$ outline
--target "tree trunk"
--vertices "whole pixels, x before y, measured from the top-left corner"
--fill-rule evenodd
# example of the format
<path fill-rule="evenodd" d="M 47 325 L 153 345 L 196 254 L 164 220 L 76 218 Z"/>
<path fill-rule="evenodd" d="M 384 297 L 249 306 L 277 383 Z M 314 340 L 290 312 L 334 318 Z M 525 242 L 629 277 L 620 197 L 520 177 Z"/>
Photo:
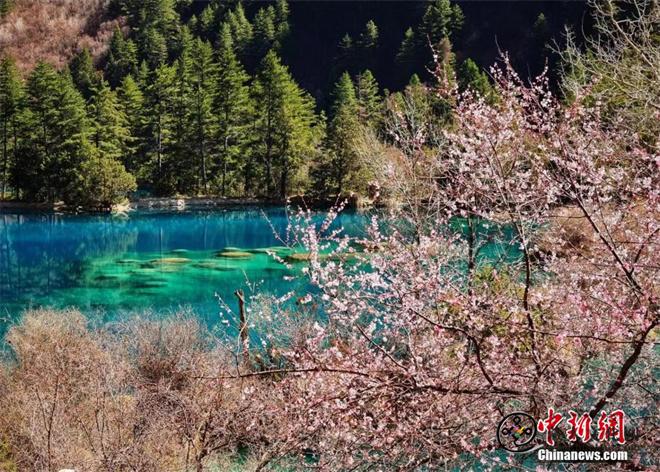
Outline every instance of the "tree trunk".
<path fill-rule="evenodd" d="M 280 197 L 283 201 L 286 198 L 288 182 L 289 172 L 288 160 L 285 160 L 282 171 L 280 181 Z"/>
<path fill-rule="evenodd" d="M 238 300 L 239 312 L 239 336 L 241 347 L 241 354 L 243 363 L 247 368 L 249 365 L 249 335 L 245 311 L 245 306 L 244 293 L 242 289 L 238 289 L 235 293 Z"/>
<path fill-rule="evenodd" d="M 8 157 L 7 134 L 7 120 L 4 120 L 3 127 L 3 170 L 2 193 L 2 200 L 5 200 L 6 196 L 7 181 L 8 165 Z"/>

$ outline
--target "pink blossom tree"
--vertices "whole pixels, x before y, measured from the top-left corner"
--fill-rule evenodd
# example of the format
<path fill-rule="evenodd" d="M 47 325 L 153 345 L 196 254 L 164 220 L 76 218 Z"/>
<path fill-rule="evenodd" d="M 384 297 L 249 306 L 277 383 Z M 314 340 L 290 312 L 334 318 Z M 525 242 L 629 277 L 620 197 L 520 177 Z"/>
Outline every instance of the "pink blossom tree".
<path fill-rule="evenodd" d="M 405 205 L 385 224 L 375 216 L 365 238 L 355 239 L 330 230 L 334 212 L 320 228 L 312 224 L 310 213 L 299 213 L 300 242 L 311 252 L 307 275 L 319 291 L 300 300 L 321 307 L 317 321 L 304 338 L 283 353 L 286 374 L 280 382 L 291 392 L 282 421 L 290 426 L 281 450 L 288 453 L 305 450 L 315 454 L 322 469 L 378 467 L 412 470 L 422 466 L 437 467 L 470 453 L 475 461 L 497 447 L 493 438 L 497 423 L 504 413 L 523 409 L 540 418 L 548 408 L 587 411 L 592 419 L 604 410 L 627 406 L 631 416 L 629 440 L 641 447 L 648 445 L 654 426 L 639 408 L 654 408 L 652 367 L 657 358 L 653 341 L 658 322 L 658 156 L 612 123 L 601 122 L 598 107 L 588 107 L 580 97 L 565 107 L 551 94 L 544 74 L 527 86 L 505 61 L 493 70 L 498 99 L 488 102 L 472 94 L 438 88 L 456 103 L 452 123 L 437 148 L 425 148 L 424 128 L 394 136 L 404 166 L 426 184 L 427 196 L 414 195 L 415 211 Z M 514 247 L 520 256 L 505 264 L 481 259 L 483 225 L 490 225 L 501 245 Z M 268 369 L 246 375 L 273 376 Z M 461 221 L 464 231 L 451 231 Z"/>

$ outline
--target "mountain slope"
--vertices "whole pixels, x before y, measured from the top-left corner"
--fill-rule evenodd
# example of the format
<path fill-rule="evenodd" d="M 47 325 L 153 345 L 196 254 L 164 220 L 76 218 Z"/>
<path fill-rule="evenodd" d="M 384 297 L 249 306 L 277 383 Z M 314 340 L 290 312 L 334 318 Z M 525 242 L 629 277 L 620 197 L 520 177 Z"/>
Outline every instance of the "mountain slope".
<path fill-rule="evenodd" d="M 22 71 L 30 70 L 38 60 L 48 61 L 58 67 L 65 65 L 74 53 L 82 47 L 87 47 L 95 58 L 101 57 L 106 48 L 117 20 L 108 18 L 107 13 L 108 0 L 17 0 L 0 24 L 0 54 L 13 56 Z"/>

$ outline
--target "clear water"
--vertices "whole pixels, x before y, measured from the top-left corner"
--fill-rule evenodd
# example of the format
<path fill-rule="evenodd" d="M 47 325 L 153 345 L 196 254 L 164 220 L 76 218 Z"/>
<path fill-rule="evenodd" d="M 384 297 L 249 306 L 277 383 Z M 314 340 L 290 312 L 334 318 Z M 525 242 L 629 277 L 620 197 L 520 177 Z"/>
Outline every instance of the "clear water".
<path fill-rule="evenodd" d="M 127 216 L 98 215 L 0 214 L 0 326 L 14 319 L 27 308 L 44 306 L 57 308 L 76 307 L 87 313 L 94 312 L 111 319 L 125 313 L 149 310 L 159 313 L 168 313 L 187 308 L 212 323 L 221 311 L 218 296 L 230 303 L 235 303 L 234 291 L 239 289 L 280 294 L 299 288 L 302 281 L 289 280 L 301 263 L 290 269 L 266 252 L 270 248 L 284 255 L 290 253 L 276 235 L 285 236 L 288 222 L 286 212 L 281 208 L 253 209 L 186 212 L 134 212 Z M 362 226 L 363 216 L 355 213 L 344 213 L 337 222 L 354 233 Z M 319 221 L 325 216 L 318 213 Z"/>
<path fill-rule="evenodd" d="M 307 288 L 299 270 L 305 262 L 297 262 L 288 267 L 268 253 L 274 251 L 283 258 L 301 249 L 285 248 L 278 236 L 285 238 L 289 221 L 283 208 L 244 208 L 211 211 L 132 212 L 127 216 L 99 215 L 65 215 L 34 213 L 0 213 L 0 333 L 26 309 L 40 307 L 64 308 L 73 307 L 108 321 L 129 313 L 149 311 L 164 315 L 181 310 L 190 310 L 213 326 L 220 321 L 221 299 L 235 308 L 235 291 L 242 288 L 247 294 L 266 293 L 282 295 L 294 289 L 300 293 Z M 517 250 L 505 242 L 511 238 L 506 232 L 484 224 L 479 231 L 484 246 L 479 257 L 491 263 L 510 261 L 518 256 Z M 368 217 L 358 213 L 344 212 L 337 221 L 349 235 L 359 235 Z M 460 231 L 466 227 L 462 220 L 454 220 L 452 230 Z M 326 216 L 319 212 L 315 217 L 319 223 Z"/>

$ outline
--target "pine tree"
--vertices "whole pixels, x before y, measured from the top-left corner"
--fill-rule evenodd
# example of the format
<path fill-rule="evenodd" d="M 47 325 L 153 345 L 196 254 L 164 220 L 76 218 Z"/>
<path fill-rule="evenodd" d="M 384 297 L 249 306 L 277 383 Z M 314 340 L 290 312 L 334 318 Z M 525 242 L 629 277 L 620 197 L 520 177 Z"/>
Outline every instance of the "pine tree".
<path fill-rule="evenodd" d="M 148 110 L 145 137 L 146 153 L 149 169 L 149 179 L 155 191 L 160 194 L 172 194 L 175 189 L 175 183 L 166 171 L 168 162 L 173 124 L 172 111 L 174 107 L 172 98 L 175 92 L 176 70 L 173 66 L 164 65 L 154 70 L 152 82 L 148 85 L 145 110 Z"/>
<path fill-rule="evenodd" d="M 348 33 L 343 36 L 338 45 L 340 52 L 343 56 L 350 56 L 352 53 L 354 45 L 351 37 Z"/>
<path fill-rule="evenodd" d="M 457 75 L 458 83 L 460 90 L 465 90 L 470 89 L 483 97 L 487 98 L 491 97 L 492 91 L 492 87 L 485 72 L 481 71 L 475 62 L 468 57 L 462 64 L 458 71 Z"/>
<path fill-rule="evenodd" d="M 121 0 L 124 12 L 127 16 L 129 26 L 140 35 L 149 29 L 154 28 L 168 40 L 175 34 L 179 21 L 179 14 L 176 10 L 176 4 L 174 0 Z"/>
<path fill-rule="evenodd" d="M 257 153 L 264 165 L 266 194 L 270 196 L 273 195 L 274 177 L 274 163 L 281 138 L 282 127 L 280 127 L 281 111 L 283 107 L 287 83 L 287 71 L 274 52 L 270 51 L 263 60 L 255 81 L 253 92 L 255 98 L 257 127 L 256 134 L 258 139 L 257 146 Z M 251 168 L 245 170 L 251 173 Z M 250 190 L 246 188 L 246 193 Z"/>
<path fill-rule="evenodd" d="M 19 119 L 21 111 L 24 91 L 22 82 L 17 69 L 13 60 L 7 57 L 0 61 L 0 134 L 2 153 L 2 167 L 0 176 L 2 183 L 2 191 L 1 196 L 4 201 L 6 197 L 9 180 L 10 172 L 13 168 L 15 163 L 17 146 L 18 146 Z"/>
<path fill-rule="evenodd" d="M 138 61 L 146 60 L 152 70 L 167 62 L 169 52 L 174 49 L 180 24 L 180 17 L 176 9 L 176 4 L 174 0 L 121 0 L 124 12 L 128 19 L 128 23 L 134 33 L 136 42 L 138 46 Z"/>
<path fill-rule="evenodd" d="M 114 204 L 119 203 L 126 199 L 127 195 L 137 189 L 136 182 L 134 176 L 127 172 L 122 163 L 117 160 L 104 156 L 95 155 L 81 164 L 80 171 L 83 177 L 82 187 L 76 202 L 87 207 L 107 210 Z"/>
<path fill-rule="evenodd" d="M 366 24 L 364 29 L 360 35 L 358 42 L 358 55 L 359 68 L 372 68 L 376 66 L 377 51 L 379 44 L 379 32 L 377 26 L 373 20 L 369 20 Z M 353 73 L 357 71 L 355 67 L 348 69 Z"/>
<path fill-rule="evenodd" d="M 192 50 L 192 37 L 187 29 L 182 27 L 176 44 L 180 54 L 174 64 L 175 78 L 170 99 L 172 104 L 171 108 L 173 123 L 171 138 L 167 151 L 168 155 L 166 172 L 168 176 L 167 180 L 174 182 L 176 191 L 185 194 L 191 193 L 196 186 L 197 180 L 197 167 L 194 154 L 194 126 L 191 120 L 194 104 L 192 71 L 193 67 Z"/>
<path fill-rule="evenodd" d="M 245 58 L 251 44 L 253 35 L 253 30 L 252 26 L 245 16 L 245 12 L 241 3 L 238 3 L 234 10 L 230 11 L 227 15 L 227 23 L 230 28 L 233 41 L 233 45 L 236 53 L 239 58 Z"/>
<path fill-rule="evenodd" d="M 206 38 L 211 38 L 216 28 L 217 8 L 215 5 L 210 4 L 203 10 L 199 17 L 198 24 L 198 30 L 196 33 Z"/>
<path fill-rule="evenodd" d="M 404 34 L 404 38 L 399 49 L 397 53 L 396 59 L 398 63 L 403 64 L 409 64 L 413 63 L 415 59 L 416 49 L 417 40 L 413 29 L 409 27 Z"/>
<path fill-rule="evenodd" d="M 353 186 L 356 175 L 359 171 L 358 158 L 356 151 L 356 140 L 360 133 L 360 125 L 358 117 L 359 107 L 354 86 L 349 74 L 345 72 L 335 85 L 333 96 L 332 114 L 328 129 L 327 146 L 330 156 L 325 175 L 326 181 L 323 186 L 328 190 L 333 189 L 338 195 L 346 190 L 346 184 Z"/>
<path fill-rule="evenodd" d="M 101 81 L 96 87 L 90 101 L 88 109 L 91 120 L 91 133 L 90 138 L 101 156 L 117 160 L 123 160 L 131 137 L 128 119 L 116 93 L 111 89 L 106 81 Z"/>
<path fill-rule="evenodd" d="M 550 32 L 548 22 L 545 15 L 542 11 L 537 17 L 534 23 L 532 28 L 534 39 L 542 44 L 545 44 L 549 38 Z"/>
<path fill-rule="evenodd" d="M 69 68 L 73 82 L 82 95 L 87 101 L 92 96 L 93 92 L 99 81 L 99 76 L 93 64 L 92 57 L 88 49 L 85 48 L 73 57 L 69 64 Z"/>
<path fill-rule="evenodd" d="M 127 119 L 127 123 L 129 131 L 129 138 L 125 144 L 126 149 L 124 153 L 124 165 L 128 171 L 137 177 L 138 181 L 148 178 L 147 170 L 145 167 L 144 157 L 147 151 L 147 133 L 145 113 L 145 98 L 143 93 L 138 84 L 131 75 L 127 75 L 122 81 L 121 85 L 118 89 L 118 96 L 122 110 Z"/>
<path fill-rule="evenodd" d="M 422 72 L 429 67 L 433 67 L 431 48 L 438 54 L 438 49 L 442 49 L 449 39 L 460 32 L 464 21 L 462 10 L 457 4 L 453 4 L 448 0 L 434 0 L 426 9 L 421 21 L 416 30 L 409 28 L 406 32 L 404 38 L 397 55 L 397 61 L 404 66 L 403 74 L 408 74 L 412 71 Z"/>
<path fill-rule="evenodd" d="M 91 159 L 84 161 L 81 168 L 85 181 L 82 199 L 86 205 L 108 207 L 124 198 L 128 192 L 134 191 L 136 187 L 135 179 L 126 169 L 122 162 L 126 157 L 131 136 L 127 117 L 115 92 L 111 90 L 107 82 L 101 81 L 96 88 L 90 102 L 89 108 L 91 120 L 91 133 L 90 138 L 96 150 Z"/>
<path fill-rule="evenodd" d="M 360 47 L 364 50 L 371 50 L 375 49 L 378 45 L 379 33 L 377 26 L 373 20 L 369 20 L 366 24 L 364 29 L 360 36 L 359 43 Z"/>
<path fill-rule="evenodd" d="M 356 45 L 350 35 L 346 33 L 337 45 L 338 53 L 334 61 L 334 66 L 330 76 L 333 77 L 338 77 L 342 71 L 353 71 L 357 56 L 357 50 Z"/>
<path fill-rule="evenodd" d="M 215 126 L 213 112 L 213 105 L 214 93 L 216 89 L 217 71 L 216 65 L 213 60 L 213 51 L 210 44 L 198 38 L 194 42 L 192 52 L 192 106 L 191 121 L 193 125 L 193 141 L 195 152 L 199 161 L 199 167 L 197 188 L 203 190 L 204 194 L 209 194 L 209 160 L 212 150 L 212 141 L 215 134 Z"/>
<path fill-rule="evenodd" d="M 259 60 L 273 47 L 276 38 L 275 21 L 275 12 L 274 7 L 270 6 L 266 8 L 260 8 L 257 12 L 254 18 L 254 24 L 252 46 L 252 54 L 254 59 Z"/>
<path fill-rule="evenodd" d="M 45 63 L 39 63 L 28 78 L 27 89 L 27 112 L 24 125 L 24 132 L 26 137 L 20 147 L 15 178 L 29 200 L 51 202 L 61 199 L 70 203 L 84 200 L 84 175 L 82 171 L 83 163 L 90 158 L 94 151 L 88 139 L 89 133 L 89 122 L 86 115 L 84 99 L 76 89 L 69 74 L 59 74 L 52 66 Z"/>
<path fill-rule="evenodd" d="M 285 199 L 290 189 L 293 178 L 303 166 L 308 166 L 311 158 L 315 153 L 322 136 L 318 118 L 315 113 L 315 102 L 312 96 L 297 85 L 290 75 L 285 97 L 283 119 L 284 139 L 279 160 L 280 174 L 279 197 Z"/>
<path fill-rule="evenodd" d="M 263 60 L 255 81 L 253 93 L 255 97 L 256 115 L 257 154 L 261 159 L 265 168 L 265 183 L 267 196 L 275 196 L 275 174 L 279 170 L 279 188 L 278 195 L 281 199 L 286 196 L 293 176 L 299 169 L 306 156 L 312 155 L 318 137 L 313 99 L 296 84 L 285 66 L 283 66 L 275 52 L 271 50 Z"/>
<path fill-rule="evenodd" d="M 125 39 L 123 33 L 119 27 L 117 27 L 110 42 L 107 60 L 105 68 L 105 77 L 113 88 L 118 86 L 126 75 L 131 74 L 136 75 L 138 69 L 137 48 L 134 42 L 129 39 Z"/>
<path fill-rule="evenodd" d="M 461 29 L 464 21 L 462 11 L 458 5 L 452 5 L 450 0 L 436 0 L 427 7 L 422 19 L 419 30 L 419 39 L 423 42 L 422 47 L 428 46 L 429 41 L 433 46 L 441 40 L 446 37 L 450 37 Z"/>
<path fill-rule="evenodd" d="M 220 176 L 220 191 L 223 196 L 227 194 L 228 185 L 230 177 L 234 172 L 242 169 L 245 175 L 249 176 L 252 171 L 250 163 L 245 163 L 241 166 L 239 159 L 245 155 L 247 127 L 249 123 L 251 103 L 247 83 L 249 78 L 240 64 L 235 54 L 229 25 L 224 25 L 220 37 L 218 52 L 218 75 L 213 109 L 217 121 L 215 142 L 218 149 L 219 160 L 217 165 Z"/>
<path fill-rule="evenodd" d="M 275 7 L 275 29 L 277 45 L 275 46 L 279 49 L 281 49 L 290 31 L 290 27 L 288 18 L 290 12 L 287 0 L 277 0 Z"/>
<path fill-rule="evenodd" d="M 371 71 L 367 69 L 356 77 L 356 93 L 359 117 L 361 122 L 366 125 L 374 127 L 379 123 L 381 111 L 381 100 L 379 94 L 379 87 Z"/>
<path fill-rule="evenodd" d="M 167 40 L 166 40 L 165 36 L 154 27 L 148 27 L 144 33 L 142 34 L 139 42 L 140 46 L 140 57 L 146 62 L 150 69 L 156 69 L 167 62 L 168 54 Z"/>

